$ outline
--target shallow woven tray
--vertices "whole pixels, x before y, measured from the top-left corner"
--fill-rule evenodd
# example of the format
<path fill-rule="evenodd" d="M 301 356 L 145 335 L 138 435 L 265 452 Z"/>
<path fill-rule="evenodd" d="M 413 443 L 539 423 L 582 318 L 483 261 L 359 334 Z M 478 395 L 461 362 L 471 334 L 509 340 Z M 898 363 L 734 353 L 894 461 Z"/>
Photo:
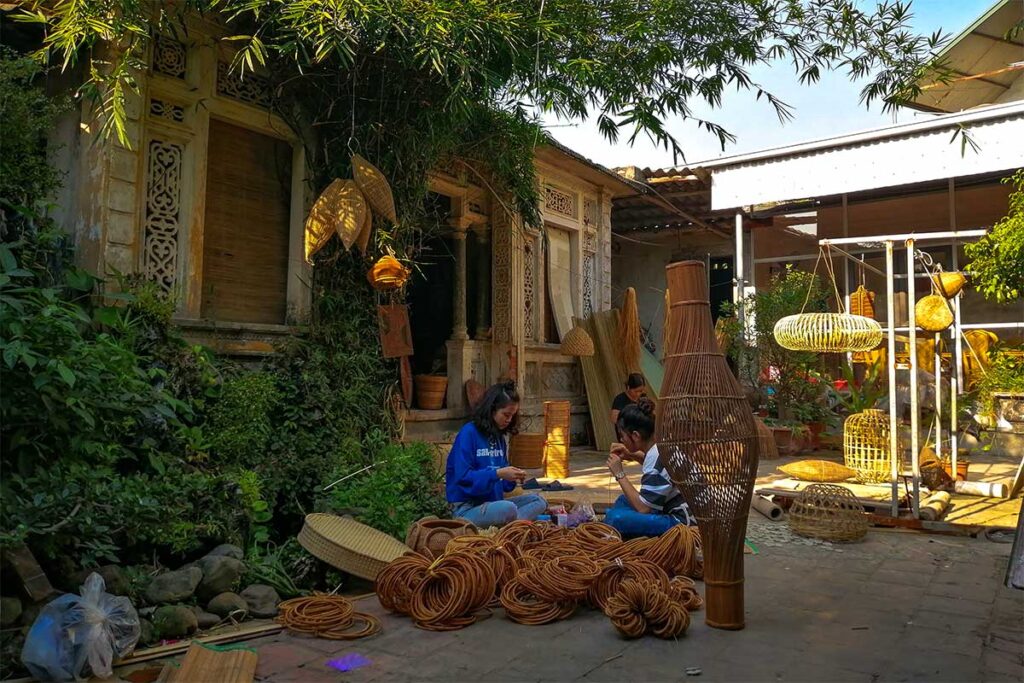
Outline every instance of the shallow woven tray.
<path fill-rule="evenodd" d="M 409 547 L 386 534 L 350 518 L 320 513 L 308 514 L 303 527 L 298 536 L 299 544 L 314 556 L 343 571 L 370 580 L 375 580 L 376 576 L 388 563 L 410 551 Z"/>

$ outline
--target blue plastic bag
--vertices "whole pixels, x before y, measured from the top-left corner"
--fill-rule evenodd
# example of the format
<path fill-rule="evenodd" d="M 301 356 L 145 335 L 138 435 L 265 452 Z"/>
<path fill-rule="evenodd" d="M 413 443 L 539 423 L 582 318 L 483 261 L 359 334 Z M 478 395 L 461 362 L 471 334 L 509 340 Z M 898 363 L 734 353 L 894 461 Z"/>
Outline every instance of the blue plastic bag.
<path fill-rule="evenodd" d="M 111 677 L 113 661 L 132 652 L 140 635 L 140 620 L 128 597 L 116 597 L 105 593 L 105 585 L 102 577 L 93 572 L 86 580 L 79 595 L 69 594 L 58 597 L 46 605 L 31 627 L 22 651 L 22 661 L 36 679 L 47 681 L 69 681 L 84 678 L 87 670 L 101 678 Z"/>

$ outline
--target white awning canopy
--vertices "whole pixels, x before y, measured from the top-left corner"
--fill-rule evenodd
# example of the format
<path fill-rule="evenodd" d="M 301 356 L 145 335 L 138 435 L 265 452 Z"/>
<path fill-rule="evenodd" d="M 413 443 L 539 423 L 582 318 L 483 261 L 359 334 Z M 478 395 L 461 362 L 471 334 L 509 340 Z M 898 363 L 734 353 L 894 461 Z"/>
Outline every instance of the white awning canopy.
<path fill-rule="evenodd" d="M 932 119 L 695 164 L 691 167 L 711 175 L 711 210 L 720 210 L 830 196 L 945 179 L 1012 171 L 1024 165 L 1024 102 L 1013 102 L 960 113 L 937 116 Z M 965 132 L 971 142 L 965 143 L 961 137 Z"/>

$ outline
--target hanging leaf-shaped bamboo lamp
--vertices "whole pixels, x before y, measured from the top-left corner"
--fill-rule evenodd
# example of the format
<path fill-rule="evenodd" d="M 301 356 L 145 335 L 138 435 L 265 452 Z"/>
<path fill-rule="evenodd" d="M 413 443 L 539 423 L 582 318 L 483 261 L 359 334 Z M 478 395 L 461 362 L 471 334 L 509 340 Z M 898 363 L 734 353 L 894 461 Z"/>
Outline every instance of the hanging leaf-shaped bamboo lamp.
<path fill-rule="evenodd" d="M 388 220 L 392 223 L 397 223 L 396 209 L 391 188 L 384 174 L 375 166 L 363 157 L 357 154 L 351 158 L 354 179 L 368 202 L 374 211 Z"/>
<path fill-rule="evenodd" d="M 355 181 L 351 180 L 344 180 L 335 198 L 334 206 L 335 218 L 335 229 L 347 251 L 355 243 L 366 222 L 367 217 L 370 210 L 364 197 Z"/>
<path fill-rule="evenodd" d="M 304 235 L 304 251 L 306 263 L 312 263 L 312 257 L 327 244 L 331 237 L 335 233 L 337 220 L 336 207 L 339 195 L 343 192 L 346 181 L 337 178 L 327 187 L 315 201 L 305 222 Z"/>

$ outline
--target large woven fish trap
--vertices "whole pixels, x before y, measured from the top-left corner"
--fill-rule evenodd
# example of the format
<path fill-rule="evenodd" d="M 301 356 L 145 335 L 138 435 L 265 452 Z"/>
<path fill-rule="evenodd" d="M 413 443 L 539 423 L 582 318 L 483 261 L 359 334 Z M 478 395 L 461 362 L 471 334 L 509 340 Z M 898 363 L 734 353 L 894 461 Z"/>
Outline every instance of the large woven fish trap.
<path fill-rule="evenodd" d="M 830 352 L 839 353 L 868 351 L 878 346 L 883 338 L 882 328 L 878 322 L 865 316 L 846 313 L 802 313 L 795 315 L 787 316 L 779 320 L 774 327 L 774 335 L 777 342 L 786 349 L 797 351 L 807 351 L 821 353 Z"/>
<path fill-rule="evenodd" d="M 854 470 L 858 481 L 866 483 L 883 483 L 891 480 L 891 452 L 889 415 L 885 412 L 877 409 L 869 409 L 851 415 L 844 421 L 844 464 Z"/>
<path fill-rule="evenodd" d="M 671 305 L 663 394 L 658 405 L 657 425 L 659 450 L 672 479 L 697 520 L 703 543 L 708 626 L 737 630 L 744 627 L 743 572 L 743 543 L 758 461 L 758 436 L 752 413 L 742 389 L 730 370 L 715 338 L 710 310 L 704 262 L 688 261 L 669 265 L 666 269 Z"/>

